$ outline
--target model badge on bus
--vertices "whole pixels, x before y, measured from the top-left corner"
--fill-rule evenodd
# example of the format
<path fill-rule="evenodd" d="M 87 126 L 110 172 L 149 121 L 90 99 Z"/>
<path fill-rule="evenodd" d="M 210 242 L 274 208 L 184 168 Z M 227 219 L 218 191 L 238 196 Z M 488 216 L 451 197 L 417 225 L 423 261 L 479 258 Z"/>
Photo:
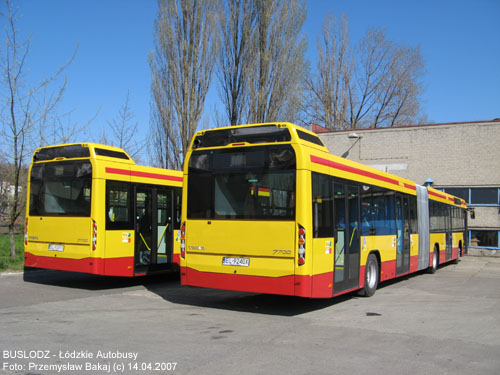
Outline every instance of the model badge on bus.
<path fill-rule="evenodd" d="M 201 246 L 189 246 L 189 249 L 192 250 L 205 250 L 205 247 Z"/>

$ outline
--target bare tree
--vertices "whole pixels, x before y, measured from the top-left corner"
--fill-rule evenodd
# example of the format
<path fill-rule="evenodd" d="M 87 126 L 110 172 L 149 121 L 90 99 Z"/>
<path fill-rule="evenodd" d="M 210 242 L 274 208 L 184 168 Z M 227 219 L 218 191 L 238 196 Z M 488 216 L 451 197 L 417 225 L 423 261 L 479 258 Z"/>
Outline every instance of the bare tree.
<path fill-rule="evenodd" d="M 305 3 L 299 0 L 255 0 L 257 12 L 256 26 L 257 30 L 254 42 L 252 58 L 255 63 L 250 78 L 248 94 L 249 98 L 246 118 L 248 122 L 263 122 L 274 121 L 284 118 L 293 121 L 298 110 L 297 105 L 302 100 L 302 83 L 305 76 L 306 65 L 304 56 L 307 45 L 306 39 L 300 34 L 306 15 Z"/>
<path fill-rule="evenodd" d="M 130 93 L 128 90 L 124 103 L 120 109 L 117 116 L 110 121 L 107 122 L 109 126 L 107 128 L 103 129 L 100 138 L 100 142 L 109 145 L 122 148 L 138 163 L 144 142 L 138 138 L 138 125 L 137 121 L 134 121 L 134 115 L 130 107 Z"/>
<path fill-rule="evenodd" d="M 342 15 L 339 23 L 332 14 L 326 16 L 323 24 L 321 36 L 318 41 L 317 75 L 306 77 L 306 89 L 309 97 L 305 102 L 305 109 L 310 121 L 322 123 L 326 128 L 341 129 L 347 127 L 347 117 L 349 106 L 349 87 L 351 83 L 353 60 L 349 45 L 347 17 Z"/>
<path fill-rule="evenodd" d="M 24 167 L 27 155 L 31 153 L 33 146 L 39 143 L 40 127 L 55 113 L 57 105 L 61 100 L 66 87 L 66 78 L 59 84 L 59 78 L 71 62 L 74 56 L 51 76 L 32 86 L 26 84 L 27 61 L 30 49 L 30 37 L 23 41 L 18 40 L 16 25 L 18 20 L 17 9 L 11 4 L 10 0 L 5 0 L 6 10 L 5 17 L 5 44 L 1 53 L 0 68 L 2 74 L 0 88 L 0 156 L 6 161 L 8 169 L 8 181 L 10 193 L 8 199 L 8 221 L 10 240 L 11 257 L 16 258 L 14 238 L 15 226 L 24 209 L 25 196 L 22 192 Z"/>
<path fill-rule="evenodd" d="M 219 26 L 221 38 L 220 48 L 218 58 L 218 68 L 216 72 L 220 83 L 219 95 L 225 108 L 229 124 L 234 125 L 244 122 L 243 117 L 243 112 L 248 98 L 245 94 L 248 88 L 248 83 L 252 72 L 252 68 L 255 63 L 255 58 L 253 46 L 256 33 L 253 31 L 255 26 L 257 13 L 256 0 L 229 0 L 224 3 L 223 10 L 220 14 L 219 19 Z"/>
<path fill-rule="evenodd" d="M 419 48 L 411 48 L 398 45 L 394 42 L 388 41 L 383 30 L 377 29 L 369 29 L 360 44 L 359 53 L 360 64 L 356 67 L 355 82 L 351 87 L 350 95 L 351 113 L 351 128 L 391 126 L 402 124 L 401 120 L 412 121 L 416 119 L 419 114 L 419 104 L 418 97 L 421 93 L 421 85 L 418 81 L 423 72 L 423 60 Z"/>
<path fill-rule="evenodd" d="M 180 169 L 190 141 L 198 126 L 214 68 L 217 48 L 214 31 L 216 26 L 215 19 L 219 1 L 213 0 L 159 0 L 159 10 L 155 25 L 155 52 L 150 57 L 150 66 L 152 74 L 152 95 L 154 104 L 153 108 L 152 121 L 150 128 L 152 133 L 162 128 L 165 134 L 165 142 L 166 155 L 164 167 Z"/>
<path fill-rule="evenodd" d="M 351 48 L 347 37 L 347 19 L 342 15 L 339 28 L 336 22 L 330 15 L 325 21 L 322 33 L 322 43 L 318 43 L 318 59 L 317 72 L 306 80 L 310 100 L 305 108 L 309 120 L 321 122 L 328 128 L 339 129 L 352 128 L 385 127 L 418 122 L 422 116 L 420 112 L 419 97 L 422 92 L 421 78 L 424 65 L 420 49 L 399 45 L 387 39 L 384 31 L 380 29 L 369 29 L 357 47 Z"/>
<path fill-rule="evenodd" d="M 165 128 L 159 115 L 160 112 L 156 108 L 151 110 L 151 115 L 149 131 L 149 136 L 147 139 L 147 152 L 150 165 L 161 168 L 173 168 L 169 162 L 170 157 L 168 147 L 168 142 Z"/>

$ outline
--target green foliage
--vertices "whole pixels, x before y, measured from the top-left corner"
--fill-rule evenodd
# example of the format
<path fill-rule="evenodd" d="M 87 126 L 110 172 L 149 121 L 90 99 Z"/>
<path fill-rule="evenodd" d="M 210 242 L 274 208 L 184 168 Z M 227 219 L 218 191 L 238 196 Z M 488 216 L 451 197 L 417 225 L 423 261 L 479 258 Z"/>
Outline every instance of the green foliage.
<path fill-rule="evenodd" d="M 12 260 L 10 256 L 10 243 L 8 234 L 0 234 L 0 272 L 8 270 L 23 270 L 24 264 L 24 250 L 23 235 L 19 234 L 15 234 L 16 255 L 16 259 Z"/>

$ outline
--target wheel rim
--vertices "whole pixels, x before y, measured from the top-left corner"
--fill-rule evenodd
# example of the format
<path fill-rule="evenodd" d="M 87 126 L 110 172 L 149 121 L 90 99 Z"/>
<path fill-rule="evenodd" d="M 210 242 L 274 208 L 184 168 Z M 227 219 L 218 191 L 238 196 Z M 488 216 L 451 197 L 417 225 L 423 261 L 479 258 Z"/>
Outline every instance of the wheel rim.
<path fill-rule="evenodd" d="M 436 249 L 433 254 L 433 268 L 436 269 L 437 267 L 437 254 Z"/>
<path fill-rule="evenodd" d="M 376 285 L 376 283 L 377 277 L 375 264 L 372 262 L 368 265 L 367 270 L 367 284 L 370 289 L 375 287 Z"/>

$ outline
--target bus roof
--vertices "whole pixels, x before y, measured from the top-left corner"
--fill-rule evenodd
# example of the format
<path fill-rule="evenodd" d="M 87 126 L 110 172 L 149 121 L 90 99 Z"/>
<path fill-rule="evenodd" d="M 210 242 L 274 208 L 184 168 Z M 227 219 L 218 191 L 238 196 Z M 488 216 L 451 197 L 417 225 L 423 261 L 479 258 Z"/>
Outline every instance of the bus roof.
<path fill-rule="evenodd" d="M 33 165 L 37 163 L 83 159 L 92 159 L 96 161 L 98 166 L 95 171 L 97 178 L 110 178 L 118 180 L 157 184 L 159 183 L 174 186 L 182 187 L 182 172 L 174 170 L 138 165 L 132 159 L 122 148 L 94 143 L 69 143 L 67 144 L 55 145 L 37 148 L 33 155 Z"/>
<path fill-rule="evenodd" d="M 328 152 L 320 138 L 314 133 L 297 125 L 287 122 L 273 122 L 269 123 L 264 123 L 241 125 L 217 128 L 199 131 L 194 136 L 189 149 L 220 147 L 231 147 L 248 145 L 252 144 L 281 143 L 298 143 Z"/>
<path fill-rule="evenodd" d="M 122 149 L 117 147 L 93 143 L 69 143 L 66 144 L 46 146 L 36 149 L 33 155 L 33 162 L 82 158 L 89 158 L 98 159 L 102 157 L 106 158 L 119 159 L 121 163 L 135 164 L 131 157 Z"/>
<path fill-rule="evenodd" d="M 430 199 L 444 203 L 455 205 L 463 208 L 467 208 L 467 205 L 464 199 L 456 197 L 452 195 L 428 186 L 429 198 Z"/>

